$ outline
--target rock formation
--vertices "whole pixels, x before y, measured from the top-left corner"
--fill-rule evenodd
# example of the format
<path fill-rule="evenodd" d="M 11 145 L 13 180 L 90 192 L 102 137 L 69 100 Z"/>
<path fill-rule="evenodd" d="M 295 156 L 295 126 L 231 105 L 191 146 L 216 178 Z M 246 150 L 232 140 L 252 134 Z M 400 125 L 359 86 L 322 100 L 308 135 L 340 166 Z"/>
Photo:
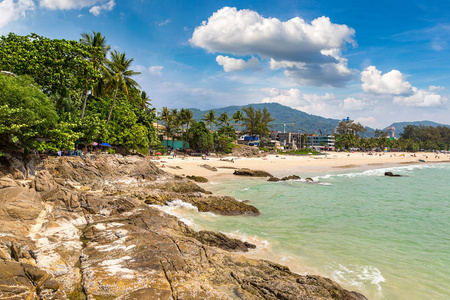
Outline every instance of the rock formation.
<path fill-rule="evenodd" d="M 242 176 L 259 177 L 273 177 L 271 174 L 265 171 L 259 170 L 252 170 L 247 168 L 243 168 L 241 169 L 235 170 L 233 174 L 236 175 Z"/>
<path fill-rule="evenodd" d="M 317 276 L 304 276 L 293 273 L 286 267 L 266 261 L 247 258 L 238 253 L 254 248 L 252 244 L 228 237 L 224 234 L 207 231 L 194 231 L 176 218 L 161 211 L 157 205 L 164 205 L 181 200 L 197 207 L 199 211 L 208 211 L 225 214 L 259 214 L 258 209 L 229 197 L 214 196 L 190 181 L 176 178 L 161 171 L 150 161 L 140 157 L 112 155 L 101 155 L 83 159 L 78 157 L 64 158 L 50 158 L 37 169 L 34 176 L 26 175 L 15 168 L 23 177 L 17 181 L 11 176 L 0 177 L 0 299 L 367 299 L 359 293 L 347 291 L 331 280 Z"/>

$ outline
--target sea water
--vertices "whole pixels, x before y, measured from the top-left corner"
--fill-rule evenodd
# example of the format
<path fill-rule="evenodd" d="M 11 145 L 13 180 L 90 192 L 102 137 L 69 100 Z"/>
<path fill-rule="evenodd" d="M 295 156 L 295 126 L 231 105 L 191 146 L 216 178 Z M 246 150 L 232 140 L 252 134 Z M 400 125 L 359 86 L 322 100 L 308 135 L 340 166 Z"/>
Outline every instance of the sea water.
<path fill-rule="evenodd" d="M 244 216 L 217 216 L 210 213 L 198 213 L 193 206 L 176 200 L 166 211 L 177 215 L 196 229 L 206 229 L 218 231 L 255 243 L 258 247 L 247 255 L 252 257 L 269 259 L 288 266 L 292 271 L 302 274 L 317 274 L 331 278 L 347 289 L 361 292 L 370 299 L 450 299 L 450 163 L 426 164 L 367 170 L 343 170 L 321 174 L 297 174 L 302 177 L 311 176 L 316 183 L 309 183 L 303 180 L 273 183 L 260 179 L 247 179 L 239 178 L 202 185 L 215 193 L 233 196 L 240 200 L 247 200 L 261 211 L 261 215 L 256 217 Z M 383 175 L 387 170 L 405 177 L 387 177 Z"/>

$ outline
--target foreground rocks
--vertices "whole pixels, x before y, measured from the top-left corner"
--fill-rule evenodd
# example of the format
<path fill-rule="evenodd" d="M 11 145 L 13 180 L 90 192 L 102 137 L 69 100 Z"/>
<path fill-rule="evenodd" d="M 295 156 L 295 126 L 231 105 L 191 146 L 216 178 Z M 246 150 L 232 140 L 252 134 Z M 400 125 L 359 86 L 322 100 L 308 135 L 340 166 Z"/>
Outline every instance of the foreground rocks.
<path fill-rule="evenodd" d="M 49 158 L 31 177 L 22 173 L 0 178 L 0 299 L 367 299 L 358 293 L 345 290 L 331 280 L 317 276 L 303 276 L 293 273 L 286 267 L 266 261 L 249 259 L 238 253 L 254 249 L 254 245 L 210 231 L 194 231 L 176 218 L 159 210 L 158 205 L 171 205 L 175 202 L 182 201 L 196 206 L 198 210 L 224 214 L 260 214 L 256 208 L 231 197 L 221 197 L 212 195 L 191 181 L 183 179 L 177 179 L 163 172 L 143 157 L 98 156 L 83 160 L 79 158 Z"/>

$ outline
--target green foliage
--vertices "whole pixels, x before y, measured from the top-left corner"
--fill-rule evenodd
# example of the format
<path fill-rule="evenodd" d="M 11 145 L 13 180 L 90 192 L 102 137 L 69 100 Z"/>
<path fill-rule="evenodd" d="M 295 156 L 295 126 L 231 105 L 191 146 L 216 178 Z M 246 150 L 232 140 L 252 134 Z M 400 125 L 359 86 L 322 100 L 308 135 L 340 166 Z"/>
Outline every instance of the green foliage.
<path fill-rule="evenodd" d="M 16 150 L 22 150 L 26 153 L 32 149 L 41 148 L 43 144 L 51 139 L 53 144 L 63 143 L 67 137 L 66 134 L 72 134 L 62 125 L 57 125 L 58 117 L 51 101 L 36 85 L 29 77 L 9 77 L 0 73 L 0 143 L 4 147 Z M 51 136 L 55 134 L 58 136 Z"/>
<path fill-rule="evenodd" d="M 201 122 L 194 122 L 189 129 L 187 133 L 187 140 L 189 143 L 191 148 L 200 151 L 212 151 L 214 144 L 213 134 L 206 128 L 205 123 Z"/>
<path fill-rule="evenodd" d="M 232 143 L 228 143 L 226 148 L 225 152 L 228 154 L 232 153 L 232 149 L 236 147 L 236 144 Z"/>
<path fill-rule="evenodd" d="M 249 107 L 242 108 L 246 115 L 244 119 L 244 124 L 246 128 L 246 132 L 250 135 L 254 136 L 258 135 L 260 138 L 268 136 L 270 132 L 271 125 L 268 125 L 274 120 L 268 110 L 265 108 L 261 111 L 260 109 L 256 110 L 250 105 Z"/>
<path fill-rule="evenodd" d="M 91 82 L 97 79 L 100 75 L 94 64 L 90 59 L 96 50 L 91 47 L 75 41 L 51 39 L 33 34 L 26 36 L 20 36 L 10 33 L 9 35 L 0 37 L 0 70 L 9 71 L 19 75 L 29 75 L 43 88 L 43 92 L 48 95 L 57 95 L 57 106 L 61 111 L 64 107 L 64 99 L 68 99 L 71 95 L 71 91 L 84 89 L 86 82 Z"/>

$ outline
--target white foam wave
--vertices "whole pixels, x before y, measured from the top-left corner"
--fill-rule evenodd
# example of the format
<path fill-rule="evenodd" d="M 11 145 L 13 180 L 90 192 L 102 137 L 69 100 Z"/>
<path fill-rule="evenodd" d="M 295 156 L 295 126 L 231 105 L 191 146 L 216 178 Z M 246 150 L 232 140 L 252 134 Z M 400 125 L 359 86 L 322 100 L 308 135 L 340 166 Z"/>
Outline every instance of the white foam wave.
<path fill-rule="evenodd" d="M 384 172 L 391 172 L 402 175 L 409 175 L 412 171 L 416 170 L 425 169 L 432 169 L 449 168 L 450 164 L 418 164 L 414 165 L 411 165 L 395 167 L 389 167 L 385 168 L 373 169 L 362 171 L 358 171 L 349 173 L 333 174 L 328 174 L 320 176 L 313 177 L 313 181 L 317 181 L 321 179 L 332 179 L 344 177 L 350 178 L 361 177 L 365 177 L 384 176 Z"/>
<path fill-rule="evenodd" d="M 381 284 L 386 281 L 382 275 L 380 270 L 373 266 L 359 266 L 355 265 L 347 266 L 340 264 L 337 266 L 331 267 L 332 271 L 331 275 L 332 279 L 343 285 L 349 285 L 361 289 L 365 286 L 374 286 L 378 290 L 379 294 L 383 293 Z"/>

